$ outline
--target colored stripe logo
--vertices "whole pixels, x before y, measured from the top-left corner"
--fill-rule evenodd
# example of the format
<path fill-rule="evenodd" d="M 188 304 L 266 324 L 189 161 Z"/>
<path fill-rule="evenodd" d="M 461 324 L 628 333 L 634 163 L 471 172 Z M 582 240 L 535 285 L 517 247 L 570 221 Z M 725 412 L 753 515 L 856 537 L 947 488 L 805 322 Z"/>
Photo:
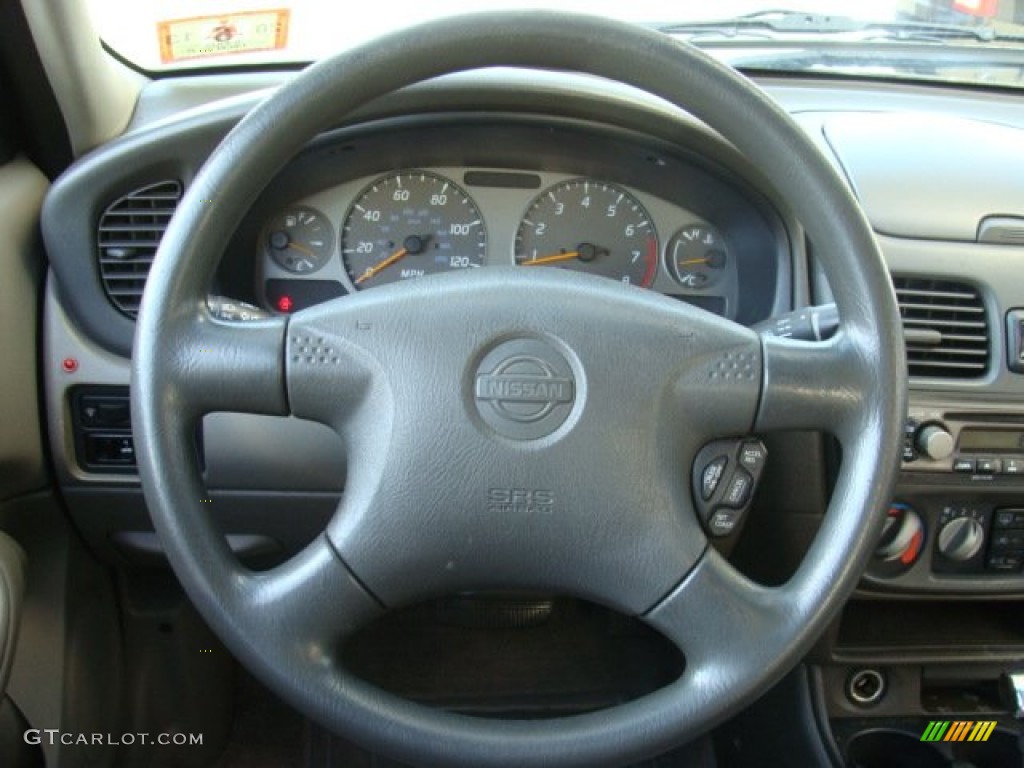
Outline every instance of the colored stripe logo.
<path fill-rule="evenodd" d="M 920 739 L 924 742 L 936 742 L 940 741 L 953 742 L 961 742 L 965 741 L 982 742 L 987 741 L 997 725 L 997 721 L 930 721 Z"/>

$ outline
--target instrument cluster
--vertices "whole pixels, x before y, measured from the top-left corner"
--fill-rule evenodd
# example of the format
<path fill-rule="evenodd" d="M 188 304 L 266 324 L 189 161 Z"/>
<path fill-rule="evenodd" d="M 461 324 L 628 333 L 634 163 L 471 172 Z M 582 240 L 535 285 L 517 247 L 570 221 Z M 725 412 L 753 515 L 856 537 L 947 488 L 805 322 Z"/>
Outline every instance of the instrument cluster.
<path fill-rule="evenodd" d="M 500 265 L 570 269 L 675 296 L 727 317 L 735 317 L 740 275 L 727 230 L 677 204 L 611 180 L 561 173 L 454 167 L 409 168 L 356 179 L 291 202 L 271 215 L 259 231 L 261 293 L 267 308 L 284 314 L 335 297 L 389 283 L 450 271 Z"/>

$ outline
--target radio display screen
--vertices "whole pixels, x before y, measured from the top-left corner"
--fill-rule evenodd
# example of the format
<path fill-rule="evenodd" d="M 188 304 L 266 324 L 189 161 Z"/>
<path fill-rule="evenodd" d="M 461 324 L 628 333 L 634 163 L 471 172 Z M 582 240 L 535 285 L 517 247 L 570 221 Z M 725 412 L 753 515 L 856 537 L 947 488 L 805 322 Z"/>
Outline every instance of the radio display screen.
<path fill-rule="evenodd" d="M 1017 452 L 1024 453 L 1024 430 L 994 430 L 964 429 L 961 433 L 959 439 L 959 450 L 963 452 Z"/>

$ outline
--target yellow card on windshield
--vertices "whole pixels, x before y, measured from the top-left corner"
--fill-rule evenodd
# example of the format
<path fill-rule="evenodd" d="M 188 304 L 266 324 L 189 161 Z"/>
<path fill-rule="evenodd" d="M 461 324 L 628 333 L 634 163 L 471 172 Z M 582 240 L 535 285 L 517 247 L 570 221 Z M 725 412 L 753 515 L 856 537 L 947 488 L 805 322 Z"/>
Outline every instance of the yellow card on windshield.
<path fill-rule="evenodd" d="M 234 13 L 212 16 L 195 17 L 157 22 L 161 60 L 165 64 L 194 59 L 283 49 L 287 44 L 290 11 L 286 9 L 278 9 Z"/>

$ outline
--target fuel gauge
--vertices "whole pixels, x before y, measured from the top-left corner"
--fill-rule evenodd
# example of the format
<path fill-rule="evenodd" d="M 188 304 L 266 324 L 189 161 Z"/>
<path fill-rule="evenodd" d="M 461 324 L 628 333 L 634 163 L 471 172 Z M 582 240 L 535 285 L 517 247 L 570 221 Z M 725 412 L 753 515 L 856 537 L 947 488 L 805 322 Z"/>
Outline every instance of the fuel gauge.
<path fill-rule="evenodd" d="M 309 206 L 294 206 L 281 212 L 271 220 L 265 231 L 264 241 L 267 252 L 277 265 L 286 271 L 298 274 L 309 274 L 317 271 L 327 263 L 333 253 L 334 245 L 333 229 L 325 214 Z"/>
<path fill-rule="evenodd" d="M 723 239 L 716 229 L 706 224 L 691 224 L 680 229 L 668 242 L 666 249 L 666 258 L 670 272 L 674 275 L 679 284 L 690 290 L 698 291 L 712 286 L 723 274 L 728 261 L 728 252 Z"/>

